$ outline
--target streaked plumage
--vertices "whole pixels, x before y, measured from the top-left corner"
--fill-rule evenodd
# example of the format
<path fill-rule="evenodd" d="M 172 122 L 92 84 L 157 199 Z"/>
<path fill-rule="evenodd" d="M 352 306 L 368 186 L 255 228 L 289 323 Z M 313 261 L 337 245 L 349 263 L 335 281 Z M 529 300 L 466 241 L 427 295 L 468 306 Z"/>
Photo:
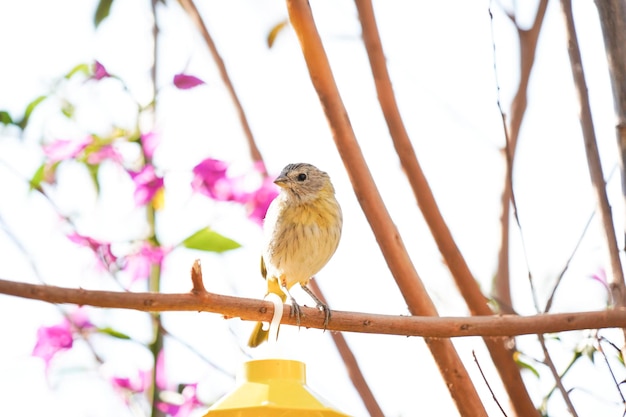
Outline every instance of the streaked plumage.
<path fill-rule="evenodd" d="M 314 298 L 318 306 L 326 311 L 328 321 L 329 313 L 328 308 L 315 297 L 306 286 L 310 279 L 325 266 L 336 250 L 340 239 L 342 224 L 342 211 L 335 197 L 335 191 L 328 175 L 308 163 L 288 164 L 274 181 L 281 189 L 279 194 L 269 207 L 264 223 L 265 243 L 261 261 L 261 269 L 268 282 L 268 291 L 279 295 L 284 302 L 290 288 L 298 283 Z M 259 322 L 249 341 L 250 346 L 256 346 L 267 339 L 267 331 L 263 330 Z M 299 315 L 299 308 L 291 296 L 295 313 Z"/>

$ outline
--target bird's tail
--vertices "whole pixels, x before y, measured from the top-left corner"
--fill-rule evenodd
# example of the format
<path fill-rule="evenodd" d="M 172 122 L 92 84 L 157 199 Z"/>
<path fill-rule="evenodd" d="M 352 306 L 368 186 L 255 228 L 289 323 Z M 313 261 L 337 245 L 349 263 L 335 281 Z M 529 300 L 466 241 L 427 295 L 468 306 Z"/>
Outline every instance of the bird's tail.
<path fill-rule="evenodd" d="M 248 342 L 248 346 L 253 348 L 258 346 L 264 342 L 268 340 L 269 334 L 269 325 L 267 329 L 263 329 L 263 322 L 257 322 L 250 337 Z M 273 293 L 279 296 L 284 304 L 286 300 L 287 296 L 280 287 L 278 280 L 274 279 L 267 279 L 268 287 L 268 294 Z"/>

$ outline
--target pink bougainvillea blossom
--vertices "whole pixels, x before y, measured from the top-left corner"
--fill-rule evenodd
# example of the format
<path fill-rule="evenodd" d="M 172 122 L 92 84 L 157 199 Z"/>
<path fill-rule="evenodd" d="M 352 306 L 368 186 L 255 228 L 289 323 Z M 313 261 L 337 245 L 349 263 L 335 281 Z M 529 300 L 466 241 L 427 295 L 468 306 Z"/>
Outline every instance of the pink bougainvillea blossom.
<path fill-rule="evenodd" d="M 169 251 L 169 249 L 157 246 L 155 246 L 148 242 L 143 242 L 136 252 L 126 256 L 126 262 L 123 268 L 130 276 L 131 283 L 149 278 L 152 265 L 161 265 L 163 259 Z"/>
<path fill-rule="evenodd" d="M 193 169 L 194 177 L 192 183 L 192 189 L 213 199 L 220 201 L 232 201 L 234 193 L 233 186 L 235 181 L 226 175 L 228 167 L 227 163 L 218 159 L 207 158 L 196 165 Z"/>
<path fill-rule="evenodd" d="M 93 142 L 93 136 L 87 136 L 78 140 L 67 140 L 59 139 L 47 145 L 43 146 L 43 151 L 49 161 L 53 163 L 77 157 L 87 146 Z"/>
<path fill-rule="evenodd" d="M 93 73 L 92 78 L 95 80 L 100 80 L 104 78 L 110 77 L 110 75 L 107 71 L 105 67 L 98 61 L 95 61 L 93 67 Z"/>
<path fill-rule="evenodd" d="M 156 174 L 153 164 L 148 164 L 138 172 L 129 172 L 135 184 L 135 190 L 134 194 L 135 204 L 138 206 L 142 206 L 150 202 L 158 191 L 164 187 L 164 180 Z"/>
<path fill-rule="evenodd" d="M 175 402 L 173 401 L 164 401 L 157 404 L 159 410 L 174 417 L 187 417 L 198 407 L 204 405 L 198 400 L 197 393 L 197 383 L 185 385 L 180 395 L 180 401 Z"/>
<path fill-rule="evenodd" d="M 117 257 L 112 252 L 110 243 L 97 240 L 93 238 L 81 235 L 75 232 L 72 232 L 66 236 L 73 242 L 81 246 L 90 248 L 96 255 L 100 264 L 104 269 L 109 270 L 117 264 Z"/>
<path fill-rule="evenodd" d="M 44 361 L 47 369 L 54 356 L 61 351 L 70 349 L 73 345 L 73 340 L 72 329 L 69 321 L 65 320 L 61 323 L 53 326 L 43 326 L 38 329 L 37 334 L 37 341 L 32 353 L 33 356 L 42 358 Z"/>
<path fill-rule="evenodd" d="M 99 164 L 105 160 L 111 160 L 118 163 L 122 163 L 122 157 L 120 153 L 115 149 L 112 144 L 102 146 L 100 149 L 89 153 L 87 157 L 87 162 L 90 164 L 95 165 Z"/>
<path fill-rule="evenodd" d="M 262 185 L 256 190 L 248 195 L 248 199 L 245 203 L 248 211 L 248 217 L 254 222 L 262 226 L 266 214 L 270 204 L 276 197 L 278 193 L 276 186 L 271 178 L 267 177 L 263 181 Z"/>
<path fill-rule="evenodd" d="M 154 154 L 155 149 L 156 149 L 160 142 L 160 138 L 158 134 L 154 132 L 150 132 L 141 134 L 140 139 L 143 150 L 145 155 L 148 159 L 152 159 Z"/>
<path fill-rule="evenodd" d="M 110 378 L 111 384 L 117 389 L 129 391 L 135 393 L 139 393 L 143 392 L 150 387 L 151 383 L 152 372 L 149 370 L 138 370 L 134 376 L 130 377 L 114 377 Z"/>
<path fill-rule="evenodd" d="M 175 74 L 173 81 L 174 85 L 179 89 L 185 90 L 193 88 L 203 84 L 205 84 L 205 82 L 199 78 L 192 75 L 184 74 L 185 73 Z"/>
<path fill-rule="evenodd" d="M 242 204 L 247 208 L 248 217 L 257 224 L 262 224 L 264 218 L 270 203 L 278 194 L 277 187 L 270 178 L 264 177 L 261 185 L 254 189 L 250 189 L 247 185 L 246 178 L 251 175 L 261 175 L 265 172 L 263 164 L 258 162 L 253 173 L 237 177 L 230 177 L 227 172 L 228 164 L 224 161 L 208 158 L 199 163 L 193 170 L 194 176 L 192 183 L 192 189 L 213 199 L 220 201 L 230 201 Z"/>

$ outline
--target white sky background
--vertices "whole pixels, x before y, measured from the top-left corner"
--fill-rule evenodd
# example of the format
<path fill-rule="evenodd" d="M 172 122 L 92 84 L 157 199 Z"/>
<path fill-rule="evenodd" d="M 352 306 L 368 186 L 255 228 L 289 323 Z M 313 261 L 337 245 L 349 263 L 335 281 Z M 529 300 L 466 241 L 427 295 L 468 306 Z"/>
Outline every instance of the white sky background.
<path fill-rule="evenodd" d="M 499 201 L 504 167 L 500 150 L 504 142 L 494 79 L 492 39 L 487 1 L 375 2 L 375 9 L 391 76 L 404 120 L 424 170 L 454 237 L 486 293 L 495 270 L 499 236 Z M 283 1 L 197 2 L 228 68 L 270 172 L 277 173 L 289 162 L 307 161 L 330 173 L 345 213 L 344 233 L 337 254 L 317 278 L 332 309 L 406 315 L 408 311 L 356 200 L 307 73 L 295 34 L 289 29 L 280 34 L 273 49 L 266 49 L 265 38 L 271 27 L 287 16 Z M 248 153 L 238 120 L 206 47 L 176 3 L 158 7 L 161 36 L 157 130 L 164 138 L 154 162 L 166 175 L 166 205 L 158 225 L 162 242 L 174 244 L 206 224 L 244 244 L 243 248 L 221 256 L 178 249 L 165 261 L 163 291 L 186 292 L 191 286 L 187 273 L 193 260 L 201 257 L 207 289 L 215 292 L 261 298 L 265 284 L 258 276 L 260 228 L 241 221 L 243 211 L 190 194 L 190 169 L 208 156 L 229 160 L 239 169 L 247 169 Z M 529 263 L 541 298 L 550 290 L 594 207 L 568 61 L 563 23 L 558 2 L 550 2 L 541 36 L 529 93 L 529 107 L 520 137 L 514 182 Z M 149 2 L 116 1 L 109 17 L 95 33 L 91 22 L 96 2 L 0 0 L 0 36 L 2 47 L 0 71 L 0 107 L 17 117 L 31 99 L 49 90 L 53 81 L 78 63 L 98 60 L 129 84 L 135 95 L 145 100 L 149 92 L 151 56 Z M 0 295 L 0 396 L 7 415 L 93 416 L 132 415 L 99 376 L 149 367 L 149 357 L 137 344 L 99 339 L 93 343 L 109 363 L 105 369 L 96 369 L 83 344 L 55 359 L 48 382 L 41 361 L 30 357 L 37 328 L 61 320 L 55 306 Z M 463 315 L 467 313 L 418 210 L 391 143 L 377 100 L 352 1 L 313 2 L 315 17 L 356 135 L 388 208 L 441 315 Z M 0 213 L 33 258 L 47 283 L 90 288 L 113 287 L 108 279 L 93 274 L 93 256 L 66 240 L 52 209 L 15 174 L 28 179 L 42 160 L 37 141 L 83 136 L 74 126 L 37 116 L 22 143 L 13 129 L 0 129 Z M 345 334 L 386 416 L 407 416 L 436 409 L 438 415 L 457 415 L 429 352 L 420 338 Z M 123 241 L 141 234 L 141 214 L 132 211 L 131 183 L 112 168 L 104 173 L 109 184 L 98 204 L 86 181 L 76 180 L 58 193 L 68 211 L 90 211 L 77 222 L 83 234 Z M 319 331 L 282 327 L 279 349 L 285 356 L 307 362 L 309 385 L 343 412 L 358 416 L 367 415 L 328 336 Z M 601 34 L 593 2 L 573 2 L 605 175 L 617 165 L 612 102 Z M 167 327 L 233 375 L 247 357 L 238 348 L 246 343 L 252 324 L 208 314 L 174 313 L 164 315 Z M 606 297 L 600 285 L 588 277 L 606 263 L 598 227 L 591 228 L 555 300 L 554 312 L 602 309 Z M 211 401 L 235 383 L 174 341 L 167 344 L 170 377 L 175 383 L 200 381 L 203 398 Z M 574 401 L 581 415 L 621 415 L 622 407 L 605 368 L 581 365 L 567 384 L 575 387 L 592 380 L 593 395 L 575 390 Z M 122 97 L 114 81 L 106 80 L 76 99 L 90 108 L 79 118 L 84 129 L 106 130 L 112 121 L 129 126 L 131 111 L 108 97 Z M 517 39 L 510 23 L 494 5 L 497 66 L 503 105 L 506 112 L 517 82 Z M 499 414 L 470 354 L 474 349 L 500 401 L 507 402 L 480 338 L 454 340 L 491 415 Z M 145 313 L 93 309 L 93 320 L 148 341 L 150 336 Z M 12 240 L 0 232 L 0 278 L 35 282 L 35 274 Z M 512 269 L 517 311 L 523 314 L 534 314 L 518 232 L 512 233 Z M 182 71 L 204 78 L 208 85 L 189 91 L 179 91 L 170 86 L 173 75 Z M 618 231 L 622 229 L 620 183 L 616 172 L 608 186 Z M 555 344 L 557 364 L 564 365 L 581 334 L 571 333 Z M 539 381 L 528 373 L 529 389 L 536 402 L 553 385 L 548 373 Z M 529 26 L 536 6 L 519 3 L 519 24 Z M 520 339 L 520 346 L 533 356 L 542 357 L 531 337 Z M 565 415 L 563 404 L 555 394 L 551 415 Z M 256 358 L 269 354 L 266 349 L 247 351 Z M 296 293 L 301 302 L 311 305 L 304 294 Z"/>

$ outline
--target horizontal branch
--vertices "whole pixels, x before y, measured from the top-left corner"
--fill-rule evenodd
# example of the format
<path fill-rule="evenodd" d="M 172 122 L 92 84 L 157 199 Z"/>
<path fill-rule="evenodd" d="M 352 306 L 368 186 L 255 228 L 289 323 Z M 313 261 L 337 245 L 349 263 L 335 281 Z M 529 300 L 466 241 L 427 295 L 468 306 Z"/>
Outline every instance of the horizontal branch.
<path fill-rule="evenodd" d="M 591 329 L 626 327 L 626 309 L 619 309 L 590 312 L 548 314 L 522 317 L 514 315 L 462 317 L 436 317 L 400 316 L 333 311 L 327 329 L 335 331 L 443 338 L 473 336 L 484 336 L 497 337 Z M 178 294 L 117 292 L 79 289 L 24 283 L 0 279 L 0 294 L 4 294 L 58 304 L 72 304 L 108 308 L 132 309 L 149 312 L 192 311 L 217 313 L 229 318 L 237 317 L 249 321 L 270 321 L 273 309 L 272 303 L 260 300 L 222 295 L 207 292 Z M 314 308 L 302 307 L 301 327 L 323 329 L 324 313 Z M 289 317 L 290 305 L 285 305 L 282 324 L 296 325 L 295 317 Z"/>

